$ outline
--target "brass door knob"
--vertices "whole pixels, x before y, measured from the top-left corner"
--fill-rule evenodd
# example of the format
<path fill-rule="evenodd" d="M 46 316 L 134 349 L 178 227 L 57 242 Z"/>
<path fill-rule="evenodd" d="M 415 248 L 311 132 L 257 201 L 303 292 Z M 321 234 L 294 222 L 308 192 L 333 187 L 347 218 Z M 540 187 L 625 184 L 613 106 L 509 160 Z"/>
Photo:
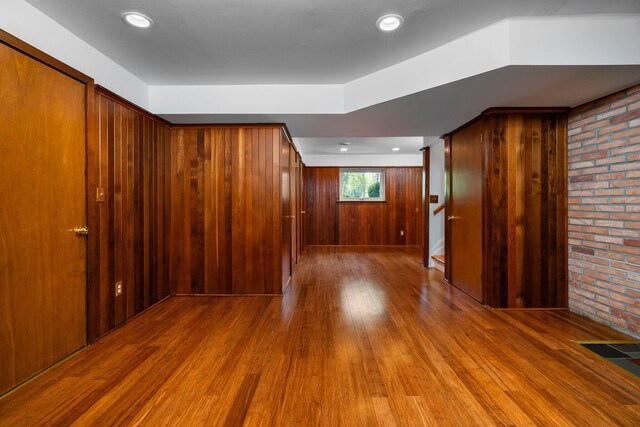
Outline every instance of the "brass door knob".
<path fill-rule="evenodd" d="M 82 227 L 77 227 L 72 230 L 75 232 L 76 236 L 83 237 L 88 235 L 89 234 L 89 230 L 87 226 L 80 226 Z"/>
<path fill-rule="evenodd" d="M 452 215 L 450 216 L 448 216 L 447 219 L 448 221 L 452 221 L 460 218 Z"/>

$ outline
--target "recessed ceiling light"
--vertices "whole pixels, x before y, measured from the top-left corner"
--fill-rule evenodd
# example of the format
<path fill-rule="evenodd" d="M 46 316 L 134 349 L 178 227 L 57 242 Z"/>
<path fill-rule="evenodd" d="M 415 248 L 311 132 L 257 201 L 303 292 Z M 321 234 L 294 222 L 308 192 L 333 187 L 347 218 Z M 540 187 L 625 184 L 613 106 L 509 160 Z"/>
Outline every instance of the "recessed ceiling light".
<path fill-rule="evenodd" d="M 126 12 L 121 15 L 123 21 L 128 24 L 135 27 L 140 28 L 150 28 L 153 24 L 153 20 L 145 15 L 138 12 Z"/>
<path fill-rule="evenodd" d="M 392 151 L 399 151 L 399 148 L 398 147 L 394 147 L 393 149 L 392 147 Z"/>
<path fill-rule="evenodd" d="M 400 15 L 394 14 L 388 14 L 379 18 L 376 22 L 376 26 L 379 31 L 387 33 L 388 32 L 392 32 L 396 30 L 402 26 L 404 19 Z"/>
<path fill-rule="evenodd" d="M 344 147 L 342 148 L 340 148 L 341 153 L 342 152 L 344 152 L 348 151 L 348 148 Z"/>

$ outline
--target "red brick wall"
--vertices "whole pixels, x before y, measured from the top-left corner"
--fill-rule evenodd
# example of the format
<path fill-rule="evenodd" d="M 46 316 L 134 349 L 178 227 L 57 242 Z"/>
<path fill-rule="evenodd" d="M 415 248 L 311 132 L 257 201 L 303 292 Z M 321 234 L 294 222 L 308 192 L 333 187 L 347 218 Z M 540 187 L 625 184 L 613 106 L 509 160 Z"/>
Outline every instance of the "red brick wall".
<path fill-rule="evenodd" d="M 639 85 L 573 109 L 569 116 L 569 198 L 568 205 L 569 227 L 569 285 L 570 309 L 640 338 L 640 85 Z"/>

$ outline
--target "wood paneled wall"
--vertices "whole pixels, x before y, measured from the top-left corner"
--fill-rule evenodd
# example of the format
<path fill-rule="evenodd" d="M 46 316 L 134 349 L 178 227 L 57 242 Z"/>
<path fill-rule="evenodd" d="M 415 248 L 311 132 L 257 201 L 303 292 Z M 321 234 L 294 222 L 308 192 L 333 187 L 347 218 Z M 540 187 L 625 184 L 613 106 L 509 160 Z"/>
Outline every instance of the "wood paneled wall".
<path fill-rule="evenodd" d="M 298 259 L 302 258 L 302 254 L 305 244 L 305 233 L 306 211 L 306 201 L 305 184 L 304 180 L 306 167 L 298 154 L 299 165 L 298 174 L 298 208 L 296 212 L 298 216 L 297 226 L 298 250 Z"/>
<path fill-rule="evenodd" d="M 281 203 L 282 181 L 281 171 L 282 143 L 282 126 L 266 126 L 204 127 L 174 128 L 172 132 L 171 175 L 171 213 L 170 270 L 171 292 L 177 294 L 278 294 L 282 292 L 282 255 L 283 217 L 291 214 L 282 211 Z M 286 161 L 288 168 L 289 156 L 287 151 Z M 286 222 L 290 228 L 290 218 Z"/>
<path fill-rule="evenodd" d="M 295 200 L 294 211 L 295 219 L 294 223 L 295 227 L 295 233 L 294 237 L 296 241 L 295 245 L 297 250 L 293 254 L 295 264 L 297 264 L 301 257 L 303 247 L 302 228 L 302 224 L 304 220 L 304 214 L 302 214 L 303 208 L 303 178 L 304 180 L 303 171 L 304 165 L 298 152 L 296 152 L 295 163 L 295 184 L 294 188 L 295 196 Z"/>
<path fill-rule="evenodd" d="M 172 128 L 170 124 L 102 88 L 95 88 L 92 79 L 0 30 L 0 63 L 6 111 L 3 143 L 8 144 L 3 195 L 12 197 L 3 213 L 7 230 L 18 230 L 1 236 L 13 241 L 11 255 L 0 253 L 11 270 L 28 272 L 20 279 L 7 274 L 0 288 L 13 308 L 4 314 L 5 337 L 17 336 L 0 346 L 0 393 L 117 326 L 173 293 L 279 294 L 290 275 L 302 245 L 295 218 L 299 218 L 300 159 L 283 125 Z M 72 231 L 87 224 L 89 229 L 88 240 Z M 29 228 L 15 225 L 35 215 L 42 218 L 29 222 Z M 45 307 L 28 296 L 45 295 Z M 23 203 L 34 208 L 24 213 L 16 207 Z M 29 165 L 40 173 L 29 176 Z M 122 294 L 116 295 L 117 284 L 122 286 Z M 28 249 L 24 254 L 18 242 Z M 35 268 L 34 262 L 47 270 Z"/>
<path fill-rule="evenodd" d="M 97 141 L 90 163 L 97 165 L 92 178 L 94 186 L 90 190 L 88 203 L 97 205 L 95 220 L 90 234 L 96 239 L 96 245 L 92 255 L 95 268 L 89 283 L 89 318 L 88 333 L 90 341 L 169 295 L 169 270 L 168 233 L 170 221 L 170 129 L 167 124 L 104 90 L 97 88 L 94 106 L 95 112 L 94 121 L 95 137 Z M 117 282 L 122 282 L 123 292 L 117 297 L 115 288 Z"/>
<path fill-rule="evenodd" d="M 305 202 L 305 222 L 304 226 L 305 236 L 305 245 L 339 245 L 338 222 L 338 208 L 337 203 L 339 199 L 339 168 L 323 167 L 306 167 L 304 172 Z"/>
<path fill-rule="evenodd" d="M 298 186 L 299 156 L 292 144 L 289 144 L 290 160 L 289 168 L 290 174 L 290 195 L 291 207 L 290 205 L 291 213 L 291 273 L 295 272 L 298 259 L 299 246 L 298 237 L 298 224 L 300 220 L 299 207 Z"/>
<path fill-rule="evenodd" d="M 486 303 L 495 307 L 567 307 L 567 243 L 566 182 L 567 118 L 564 112 L 513 112 L 496 110 L 485 114 L 485 152 L 487 164 L 486 185 L 485 228 L 485 268 Z"/>
<path fill-rule="evenodd" d="M 314 245 L 421 245 L 423 240 L 422 215 L 422 169 L 418 167 L 396 168 L 385 168 L 385 202 L 339 202 L 339 167 L 305 167 L 304 179 L 306 208 L 305 233 L 305 244 Z"/>

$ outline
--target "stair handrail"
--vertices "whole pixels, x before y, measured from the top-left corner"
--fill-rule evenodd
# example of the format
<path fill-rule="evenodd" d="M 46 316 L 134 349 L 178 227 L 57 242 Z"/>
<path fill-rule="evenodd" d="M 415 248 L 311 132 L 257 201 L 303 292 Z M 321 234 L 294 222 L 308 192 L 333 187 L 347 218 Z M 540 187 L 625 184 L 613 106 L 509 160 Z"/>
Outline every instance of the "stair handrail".
<path fill-rule="evenodd" d="M 446 204 L 444 203 L 441 204 L 441 205 L 436 208 L 433 212 L 433 214 L 434 216 L 445 208 Z"/>

